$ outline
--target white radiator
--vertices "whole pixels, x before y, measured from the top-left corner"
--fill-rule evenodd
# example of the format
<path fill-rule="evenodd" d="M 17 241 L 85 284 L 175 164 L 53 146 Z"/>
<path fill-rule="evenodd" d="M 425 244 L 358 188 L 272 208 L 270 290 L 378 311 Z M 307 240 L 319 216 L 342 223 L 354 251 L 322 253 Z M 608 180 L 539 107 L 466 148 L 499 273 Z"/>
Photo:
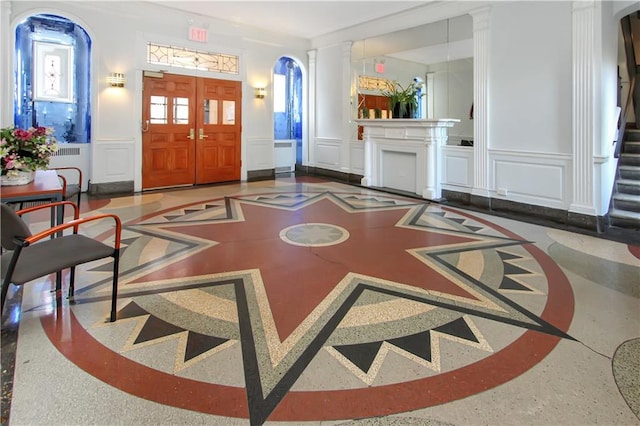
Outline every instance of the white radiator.
<path fill-rule="evenodd" d="M 56 152 L 51 156 L 49 167 L 53 168 L 58 167 L 78 167 L 83 172 L 83 180 L 82 191 L 86 192 L 88 187 L 88 183 L 90 175 L 91 145 L 89 144 L 67 143 L 59 143 L 57 152 Z M 69 173 L 69 179 L 74 179 L 76 178 Z"/>
<path fill-rule="evenodd" d="M 275 164 L 276 173 L 287 172 L 293 171 L 295 168 L 295 156 L 296 142 L 295 138 L 290 140 L 274 140 Z"/>

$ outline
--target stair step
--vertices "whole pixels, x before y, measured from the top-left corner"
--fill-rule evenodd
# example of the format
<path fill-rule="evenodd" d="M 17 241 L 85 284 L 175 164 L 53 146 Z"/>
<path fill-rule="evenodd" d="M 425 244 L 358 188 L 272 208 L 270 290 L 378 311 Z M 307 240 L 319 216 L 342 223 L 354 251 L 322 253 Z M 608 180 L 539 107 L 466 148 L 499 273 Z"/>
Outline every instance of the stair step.
<path fill-rule="evenodd" d="M 620 155 L 620 163 L 624 165 L 639 166 L 640 166 L 640 152 L 639 154 L 633 153 L 624 153 Z"/>
<path fill-rule="evenodd" d="M 640 195 L 640 180 L 626 179 L 619 179 L 616 181 L 617 185 L 617 189 L 618 193 Z"/>
<path fill-rule="evenodd" d="M 625 141 L 624 144 L 624 153 L 633 153 L 640 154 L 640 141 Z"/>
<path fill-rule="evenodd" d="M 625 132 L 625 140 L 630 141 L 640 141 L 640 129 L 627 129 Z"/>
<path fill-rule="evenodd" d="M 621 210 L 616 209 L 612 209 L 609 214 L 610 218 L 611 225 L 619 227 L 627 228 L 631 229 L 640 230 L 640 213 Z"/>
<path fill-rule="evenodd" d="M 640 213 L 640 195 L 628 194 L 624 194 L 618 193 L 613 196 L 613 205 L 614 209 Z"/>
<path fill-rule="evenodd" d="M 640 180 L 640 166 L 620 165 L 619 168 L 619 176 L 621 179 Z"/>

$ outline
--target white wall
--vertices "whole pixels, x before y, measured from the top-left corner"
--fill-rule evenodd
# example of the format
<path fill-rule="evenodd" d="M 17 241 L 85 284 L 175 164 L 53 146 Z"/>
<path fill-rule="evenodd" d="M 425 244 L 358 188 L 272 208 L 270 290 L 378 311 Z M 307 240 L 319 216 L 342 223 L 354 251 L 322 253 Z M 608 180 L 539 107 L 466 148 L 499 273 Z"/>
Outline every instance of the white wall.
<path fill-rule="evenodd" d="M 338 139 L 342 139 L 342 107 L 348 98 L 342 98 L 341 81 L 340 77 L 342 74 L 343 67 L 342 60 L 342 45 L 335 45 L 317 50 L 317 60 L 316 120 L 317 130 L 316 137 Z"/>
<path fill-rule="evenodd" d="M 492 5 L 490 22 L 491 34 L 489 61 L 490 131 L 489 147 L 510 150 L 555 153 L 571 153 L 572 87 L 571 2 L 498 2 Z"/>
<path fill-rule="evenodd" d="M 281 55 L 293 56 L 306 66 L 306 51 L 310 45 L 308 41 L 230 24 L 214 18 L 207 18 L 141 2 L 86 2 L 21 1 L 11 2 L 10 27 L 1 26 L 2 39 L 13 39 L 16 22 L 32 14 L 53 13 L 73 20 L 82 26 L 92 38 L 92 136 L 93 168 L 87 177 L 95 184 L 134 179 L 136 191 L 141 189 L 141 90 L 142 70 L 167 70 L 173 73 L 243 81 L 243 133 L 242 137 L 243 177 L 248 170 L 273 167 L 273 125 L 270 84 L 273 65 Z M 240 75 L 232 75 L 156 66 L 146 64 L 146 44 L 148 40 L 201 50 L 236 54 L 240 56 Z M 14 53 L 12 42 L 2 44 L 2 75 L 11 74 Z M 109 72 L 123 72 L 127 78 L 126 88 L 117 90 L 107 87 L 105 80 Z M 208 28 L 208 42 L 202 43 L 189 41 L 187 35 L 189 25 Z M 2 125 L 9 124 L 12 99 L 5 96 L 0 100 L 3 104 Z M 267 87 L 267 95 L 264 100 L 255 100 L 252 89 L 259 85 Z M 255 146 L 259 147 L 255 156 L 250 150 Z"/>

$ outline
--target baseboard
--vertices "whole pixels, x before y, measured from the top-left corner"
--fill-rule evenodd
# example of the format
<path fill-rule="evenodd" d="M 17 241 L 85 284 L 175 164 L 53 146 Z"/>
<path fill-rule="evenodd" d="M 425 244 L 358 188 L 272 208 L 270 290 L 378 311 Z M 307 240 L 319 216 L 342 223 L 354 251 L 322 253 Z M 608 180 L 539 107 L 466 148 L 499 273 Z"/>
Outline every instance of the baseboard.
<path fill-rule="evenodd" d="M 134 181 L 123 181 L 119 182 L 100 183 L 96 184 L 89 182 L 88 193 L 92 195 L 132 194 L 134 193 Z"/>
<path fill-rule="evenodd" d="M 267 180 L 271 180 L 275 179 L 275 169 L 264 169 L 262 170 L 253 170 L 247 172 L 247 181 L 250 182 Z"/>

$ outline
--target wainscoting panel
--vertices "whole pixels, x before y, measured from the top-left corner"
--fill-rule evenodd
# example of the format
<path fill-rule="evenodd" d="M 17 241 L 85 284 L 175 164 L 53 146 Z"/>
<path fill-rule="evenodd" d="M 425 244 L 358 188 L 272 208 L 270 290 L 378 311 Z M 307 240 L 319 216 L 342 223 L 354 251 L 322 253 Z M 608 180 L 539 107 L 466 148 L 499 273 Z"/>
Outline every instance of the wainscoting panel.
<path fill-rule="evenodd" d="M 443 188 L 452 189 L 459 186 L 470 188 L 473 184 L 472 180 L 473 174 L 473 147 L 467 147 L 451 146 L 447 145 L 442 148 L 442 154 L 444 158 L 443 164 L 442 179 Z"/>
<path fill-rule="evenodd" d="M 113 140 L 103 141 L 97 140 L 92 144 L 93 154 L 93 172 L 91 178 L 91 183 L 95 184 L 115 182 L 133 182 L 135 178 L 134 168 L 135 148 L 134 150 L 135 143 L 133 139 L 129 140 Z"/>
<path fill-rule="evenodd" d="M 364 175 L 365 163 L 365 146 L 363 141 L 353 141 L 350 146 L 350 169 L 351 173 L 360 175 Z"/>
<path fill-rule="evenodd" d="M 247 171 L 256 170 L 274 169 L 274 142 L 272 138 L 255 138 L 247 140 Z"/>
<path fill-rule="evenodd" d="M 548 154 L 491 152 L 489 153 L 490 169 L 490 189 L 496 192 L 492 196 L 518 202 L 539 205 L 556 208 L 567 209 L 570 203 L 570 180 L 571 172 L 570 168 L 571 160 L 570 156 L 561 154 L 553 155 Z"/>
<path fill-rule="evenodd" d="M 340 157 L 342 141 L 339 139 L 317 138 L 315 142 L 315 157 L 317 166 L 334 170 L 340 170 L 341 159 Z"/>

